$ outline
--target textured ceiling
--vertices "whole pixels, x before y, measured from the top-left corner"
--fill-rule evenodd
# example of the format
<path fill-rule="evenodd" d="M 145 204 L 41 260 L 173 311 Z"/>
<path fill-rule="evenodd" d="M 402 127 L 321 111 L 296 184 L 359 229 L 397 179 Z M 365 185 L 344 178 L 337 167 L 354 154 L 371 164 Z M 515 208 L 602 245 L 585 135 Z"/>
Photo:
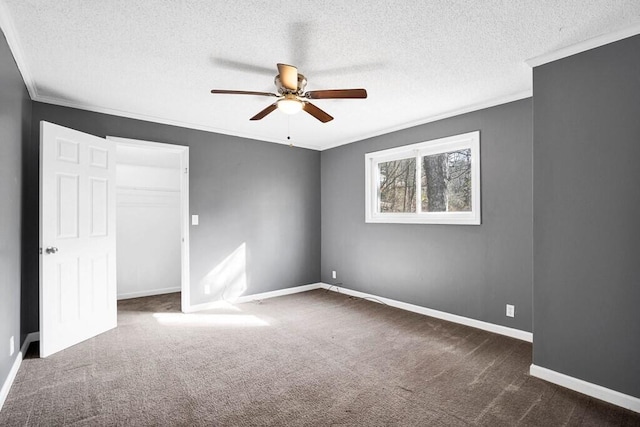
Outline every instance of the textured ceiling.
<path fill-rule="evenodd" d="M 598 36 L 640 23 L 640 0 L 476 1 L 279 1 L 135 0 L 0 0 L 1 21 L 33 99 L 41 101 L 275 142 L 287 143 L 287 134 L 295 145 L 323 149 L 422 123 L 457 112 L 530 96 L 532 86 L 531 71 L 525 60 Z M 308 79 L 307 90 L 365 87 L 370 95 L 367 100 L 318 100 L 313 102 L 336 118 L 324 125 L 303 112 L 291 117 L 276 111 L 259 122 L 247 120 L 274 100 L 267 97 L 210 95 L 211 88 L 272 91 L 277 61 L 295 65 Z"/>

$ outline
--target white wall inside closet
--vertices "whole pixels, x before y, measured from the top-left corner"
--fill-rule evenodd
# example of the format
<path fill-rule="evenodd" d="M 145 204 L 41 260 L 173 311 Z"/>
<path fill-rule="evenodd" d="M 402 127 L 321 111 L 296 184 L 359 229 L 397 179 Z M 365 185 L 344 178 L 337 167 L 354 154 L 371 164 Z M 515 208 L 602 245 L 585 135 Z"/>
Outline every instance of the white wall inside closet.
<path fill-rule="evenodd" d="M 136 147 L 117 144 L 117 287 L 118 299 L 123 299 L 172 292 L 179 292 L 181 288 L 181 176 L 181 159 L 179 153 L 143 147 Z"/>

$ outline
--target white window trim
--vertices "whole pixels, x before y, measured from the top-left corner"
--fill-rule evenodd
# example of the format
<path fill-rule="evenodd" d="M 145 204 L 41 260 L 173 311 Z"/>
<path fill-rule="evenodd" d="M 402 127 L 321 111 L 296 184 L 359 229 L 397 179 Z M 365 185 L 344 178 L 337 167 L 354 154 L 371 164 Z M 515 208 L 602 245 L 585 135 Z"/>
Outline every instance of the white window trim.
<path fill-rule="evenodd" d="M 389 149 L 365 154 L 365 219 L 367 223 L 401 223 L 481 225 L 480 156 L 480 132 L 476 131 L 467 133 Z M 472 212 L 421 212 L 420 196 L 422 191 L 419 170 L 422 156 L 448 152 L 467 148 L 471 150 Z M 378 211 L 378 185 L 379 181 L 378 170 L 378 164 L 390 161 L 403 159 L 416 157 L 416 213 L 382 213 Z"/>

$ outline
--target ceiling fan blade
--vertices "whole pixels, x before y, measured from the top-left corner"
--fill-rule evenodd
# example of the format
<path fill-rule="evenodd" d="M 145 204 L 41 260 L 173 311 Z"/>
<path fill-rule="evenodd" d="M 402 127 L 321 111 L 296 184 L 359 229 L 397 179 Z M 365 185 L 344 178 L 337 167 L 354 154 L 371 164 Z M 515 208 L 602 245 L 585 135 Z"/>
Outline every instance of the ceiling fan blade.
<path fill-rule="evenodd" d="M 334 118 L 313 104 L 308 102 L 304 102 L 303 106 L 303 110 L 305 111 L 323 123 L 330 122 Z"/>
<path fill-rule="evenodd" d="M 296 67 L 286 64 L 278 63 L 277 65 L 281 82 L 284 87 L 289 90 L 296 91 L 298 90 L 298 72 Z"/>
<path fill-rule="evenodd" d="M 256 120 L 260 120 L 272 112 L 277 108 L 277 103 L 273 103 L 267 107 L 251 118 L 249 119 L 253 121 Z"/>
<path fill-rule="evenodd" d="M 349 98 L 353 99 L 358 98 L 358 99 L 367 98 L 367 93 L 365 89 L 336 89 L 332 90 L 324 90 L 310 91 L 306 92 L 305 97 L 311 99 L 328 99 Z"/>
<path fill-rule="evenodd" d="M 213 94 L 233 94 L 248 95 L 269 96 L 273 96 L 278 97 L 278 95 L 273 93 L 266 92 L 250 91 L 249 91 L 227 90 L 212 89 L 211 92 Z"/>

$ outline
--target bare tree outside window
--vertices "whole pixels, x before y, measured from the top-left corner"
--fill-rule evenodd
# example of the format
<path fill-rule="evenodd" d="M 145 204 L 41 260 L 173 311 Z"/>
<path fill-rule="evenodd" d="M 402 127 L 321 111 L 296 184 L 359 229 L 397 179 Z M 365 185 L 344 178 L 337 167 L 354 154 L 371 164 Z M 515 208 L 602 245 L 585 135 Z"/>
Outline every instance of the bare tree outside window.
<path fill-rule="evenodd" d="M 471 149 L 464 149 L 451 152 L 436 154 L 422 157 L 421 180 L 422 191 L 421 198 L 421 208 L 423 212 L 466 212 L 471 211 Z"/>
<path fill-rule="evenodd" d="M 365 154 L 365 222 L 372 223 L 456 224 L 481 225 L 480 156 L 480 131 L 466 133 L 440 138 Z"/>
<path fill-rule="evenodd" d="M 396 213 L 409 212 L 416 212 L 416 158 L 408 158 L 381 163 L 379 165 L 379 178 L 380 176 L 379 188 L 380 212 L 392 212 Z"/>

